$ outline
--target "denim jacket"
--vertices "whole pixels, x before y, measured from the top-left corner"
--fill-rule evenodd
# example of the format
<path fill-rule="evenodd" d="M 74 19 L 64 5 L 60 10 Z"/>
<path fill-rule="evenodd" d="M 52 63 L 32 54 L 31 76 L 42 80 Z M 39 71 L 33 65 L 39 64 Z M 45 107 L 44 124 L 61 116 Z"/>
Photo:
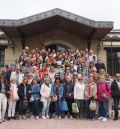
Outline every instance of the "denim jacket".
<path fill-rule="evenodd" d="M 61 83 L 59 89 L 58 93 L 59 95 L 58 94 L 59 97 L 63 97 L 63 91 L 64 93 L 63 85 Z M 51 95 L 52 96 L 57 96 L 56 92 L 56 88 L 55 84 L 52 84 Z"/>
<path fill-rule="evenodd" d="M 40 99 L 40 85 L 38 84 L 34 85 L 32 85 L 32 89 L 31 87 L 32 91 L 32 95 L 34 99 L 34 100 L 39 99 Z"/>

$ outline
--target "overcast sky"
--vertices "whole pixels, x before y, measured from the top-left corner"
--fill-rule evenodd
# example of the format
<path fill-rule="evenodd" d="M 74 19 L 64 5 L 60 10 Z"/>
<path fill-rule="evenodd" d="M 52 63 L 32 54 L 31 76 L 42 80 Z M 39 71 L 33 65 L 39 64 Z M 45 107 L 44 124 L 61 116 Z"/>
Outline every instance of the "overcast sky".
<path fill-rule="evenodd" d="M 118 29 L 119 28 L 120 30 L 120 0 L 0 0 L 0 19 L 17 19 L 22 18 L 36 14 L 46 11 L 56 8 L 58 8 L 74 13 L 87 18 L 98 21 L 113 21 L 114 23 L 114 28 Z"/>

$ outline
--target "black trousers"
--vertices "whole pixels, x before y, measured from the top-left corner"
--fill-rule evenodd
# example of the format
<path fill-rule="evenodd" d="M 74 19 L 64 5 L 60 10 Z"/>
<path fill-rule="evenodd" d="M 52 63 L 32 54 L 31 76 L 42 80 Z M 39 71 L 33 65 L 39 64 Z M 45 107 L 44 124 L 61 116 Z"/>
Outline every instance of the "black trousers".
<path fill-rule="evenodd" d="M 116 97 L 117 98 L 113 98 L 114 102 L 114 109 L 115 113 L 114 117 L 117 118 L 118 118 L 118 116 L 119 104 L 120 98 Z"/>
<path fill-rule="evenodd" d="M 74 101 L 74 99 L 66 99 L 67 105 L 68 105 L 69 115 L 73 115 L 72 110 L 72 104 Z"/>

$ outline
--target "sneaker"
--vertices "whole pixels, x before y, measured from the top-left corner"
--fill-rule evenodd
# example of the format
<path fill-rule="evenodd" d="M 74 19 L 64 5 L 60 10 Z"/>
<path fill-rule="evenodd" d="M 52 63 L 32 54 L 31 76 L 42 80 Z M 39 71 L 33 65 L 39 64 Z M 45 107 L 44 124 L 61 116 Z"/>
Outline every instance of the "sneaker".
<path fill-rule="evenodd" d="M 23 119 L 26 120 L 27 119 L 25 115 L 23 115 Z"/>
<path fill-rule="evenodd" d="M 74 119 L 71 115 L 70 118 L 72 121 Z"/>
<path fill-rule="evenodd" d="M 105 117 L 98 117 L 98 120 L 101 120 Z"/>
<path fill-rule="evenodd" d="M 58 119 L 58 115 L 57 116 L 56 114 L 55 119 Z"/>
<path fill-rule="evenodd" d="M 45 120 L 47 118 L 45 116 L 41 116 L 43 117 L 41 118 Z"/>
<path fill-rule="evenodd" d="M 2 119 L 0 119 L 0 123 L 2 123 Z"/>
<path fill-rule="evenodd" d="M 115 121 L 119 119 L 117 118 L 112 119 Z"/>
<path fill-rule="evenodd" d="M 34 118 L 37 120 L 40 118 L 37 116 Z"/>
<path fill-rule="evenodd" d="M 49 115 L 46 115 L 46 118 L 49 119 L 50 119 Z"/>
<path fill-rule="evenodd" d="M 23 119 L 22 118 L 21 114 L 18 119 L 19 120 Z"/>
<path fill-rule="evenodd" d="M 107 121 L 107 118 L 103 118 L 102 120 L 103 122 Z"/>
<path fill-rule="evenodd" d="M 59 116 L 58 118 L 60 121 L 61 117 L 61 116 Z"/>
<path fill-rule="evenodd" d="M 12 117 L 8 117 L 7 120 L 9 121 L 11 118 Z"/>
<path fill-rule="evenodd" d="M 6 120 L 4 119 L 2 119 L 2 122 L 6 122 Z"/>
<path fill-rule="evenodd" d="M 66 121 L 68 118 L 67 114 L 65 117 Z"/>

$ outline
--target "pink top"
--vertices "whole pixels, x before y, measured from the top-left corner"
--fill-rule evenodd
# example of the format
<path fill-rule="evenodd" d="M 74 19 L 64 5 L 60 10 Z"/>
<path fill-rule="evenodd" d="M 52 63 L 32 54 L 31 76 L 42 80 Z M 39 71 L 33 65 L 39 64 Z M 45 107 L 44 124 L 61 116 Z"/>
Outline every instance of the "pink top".
<path fill-rule="evenodd" d="M 18 92 L 18 89 L 16 84 L 12 84 L 11 82 L 10 88 L 10 92 L 9 90 L 10 95 L 9 100 L 14 100 L 13 96 L 14 90 L 15 87 L 15 91 Z"/>
<path fill-rule="evenodd" d="M 98 101 L 103 102 L 109 101 L 108 100 L 102 97 L 103 92 L 104 93 L 108 96 L 112 95 L 111 94 L 111 90 L 109 84 L 110 83 L 102 82 L 103 83 L 99 82 L 97 85 L 97 95 Z"/>

